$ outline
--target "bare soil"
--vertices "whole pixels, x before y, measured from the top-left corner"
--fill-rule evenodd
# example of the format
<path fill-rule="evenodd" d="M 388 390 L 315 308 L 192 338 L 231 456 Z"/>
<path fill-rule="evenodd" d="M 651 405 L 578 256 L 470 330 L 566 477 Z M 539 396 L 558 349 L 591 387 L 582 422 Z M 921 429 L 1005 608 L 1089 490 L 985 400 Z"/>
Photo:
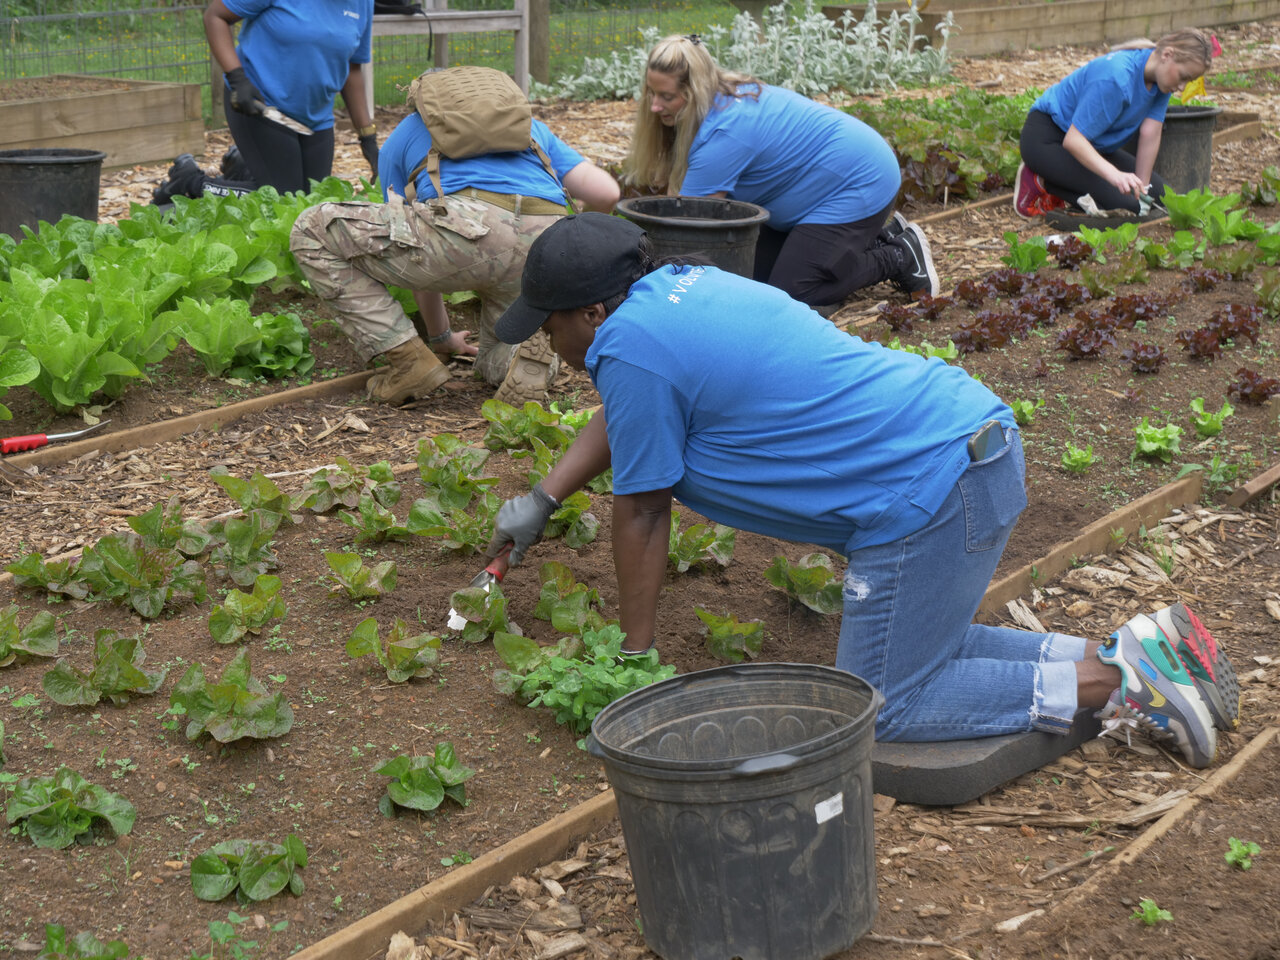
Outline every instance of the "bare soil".
<path fill-rule="evenodd" d="M 0 102 L 40 100 L 95 93 L 103 91 L 127 89 L 134 85 L 126 81 L 102 77 L 58 75 L 54 76 L 24 78 L 0 82 Z"/>
<path fill-rule="evenodd" d="M 451 557 L 426 540 L 366 547 L 366 560 L 395 559 L 401 581 L 394 592 L 362 608 L 329 593 L 323 551 L 351 548 L 350 529 L 331 516 L 307 516 L 276 541 L 289 615 L 278 632 L 249 640 L 254 676 L 287 694 L 298 719 L 286 737 L 225 747 L 165 726 L 168 694 L 190 663 L 218 671 L 236 651 L 213 644 L 206 627 L 210 603 L 180 608 L 149 624 L 105 603 L 50 605 L 0 580 L 0 607 L 16 601 L 23 621 L 42 608 L 58 615 L 65 657 L 86 669 L 96 628 L 143 634 L 150 666 L 169 665 L 161 691 L 120 708 L 64 709 L 43 696 L 45 662 L 28 658 L 0 670 L 5 774 L 44 776 L 63 763 L 134 802 L 140 817 L 132 834 L 48 852 L 13 834 L 0 843 L 0 944 L 27 951 L 46 921 L 125 940 L 137 955 L 163 959 L 210 951 L 206 925 L 233 908 L 252 915 L 241 936 L 261 941 L 260 956 L 285 956 L 454 868 L 441 860 L 485 852 L 604 788 L 602 771 L 546 713 L 521 707 L 492 688 L 495 652 L 448 639 L 438 676 L 396 686 L 342 649 L 356 622 L 396 617 L 442 633 L 451 594 L 481 568 L 477 557 Z M 1274 952 L 1276 886 L 1271 854 L 1274 748 L 1194 817 L 1091 901 L 1052 909 L 1098 868 L 1088 864 L 1041 876 L 1106 846 L 1123 847 L 1141 828 L 1144 805 L 1202 781 L 1172 756 L 1135 739 L 1133 749 L 1102 739 L 959 810 L 930 809 L 877 800 L 876 830 L 880 909 L 874 933 L 847 956 L 1265 957 Z M 1031 500 L 1001 569 L 1029 563 L 1109 510 L 1173 479 L 1182 463 L 1222 456 L 1250 477 L 1277 460 L 1276 407 L 1240 405 L 1221 436 L 1202 443 L 1190 428 L 1187 403 L 1199 395 L 1216 410 L 1239 363 L 1278 377 L 1276 320 L 1265 320 L 1259 344 L 1237 343 L 1211 363 L 1187 360 L 1172 338 L 1227 302 L 1252 302 L 1252 280 L 1224 283 L 1208 294 L 1184 294 L 1176 273 L 1155 271 L 1143 289 L 1175 298 L 1169 317 L 1141 331 L 1171 357 L 1158 375 L 1139 378 L 1119 358 L 1121 342 L 1097 360 L 1071 362 L 1053 345 L 1058 325 L 961 362 L 1005 398 L 1047 401 L 1025 433 Z M 174 494 L 193 518 L 223 514 L 234 507 L 207 475 L 217 465 L 243 478 L 260 469 L 290 492 L 302 486 L 305 471 L 345 456 L 357 463 L 411 464 L 420 437 L 446 431 L 478 443 L 487 427 L 477 410 L 491 392 L 458 360 L 453 381 L 431 401 L 391 411 L 352 399 L 277 407 L 218 432 L 31 472 L 0 462 L 0 560 L 7 564 L 33 548 L 50 557 L 75 550 Z M 1280 514 L 1269 499 L 1246 511 L 1222 509 L 1220 489 L 1202 506 L 1125 545 L 1123 558 L 1084 559 L 1128 571 L 1125 584 L 1093 596 L 1066 577 L 1025 598 L 1047 628 L 1103 637 L 1135 612 L 1182 599 L 1195 605 L 1245 680 L 1241 729 L 1220 739 L 1220 763 L 1277 719 L 1280 648 Z M 765 660 L 831 663 L 839 624 L 790 605 L 760 575 L 776 554 L 794 560 L 810 549 L 741 533 L 728 568 L 670 576 L 661 601 L 659 648 L 683 672 L 716 664 L 703 647 L 695 605 L 766 621 Z M 303 897 L 283 895 L 249 908 L 196 901 L 187 874 L 191 858 L 226 838 L 279 839 L 299 832 L 311 854 Z M 635 907 L 617 839 L 602 835 L 573 853 L 592 864 L 563 877 L 567 900 L 582 910 L 586 956 L 641 956 Z M 466 785 L 470 805 L 384 820 L 375 808 L 385 780 L 371 769 L 397 752 L 426 753 L 446 739 L 478 774 Z M 107 411 L 112 430 L 180 415 L 279 386 L 208 381 L 192 357 L 177 354 Z M 999 266 L 1003 231 L 1036 232 L 1003 203 L 928 226 L 946 288 Z M 628 105 L 591 104 L 548 108 L 550 123 L 589 156 L 608 163 L 625 139 Z M 1096 51 L 1067 49 L 957 65 L 962 81 L 1041 86 Z M 607 616 L 618 609 L 608 542 L 609 499 L 595 496 L 602 537 L 574 553 L 555 541 L 538 547 L 530 563 L 559 559 L 600 592 Z M 533 956 L 545 943 L 462 919 L 434 935 L 433 956 Z M 1215 154 L 1215 189 L 1230 189 L 1279 160 L 1271 113 L 1266 137 Z M 317 301 L 291 301 L 311 322 L 318 375 L 355 370 L 355 359 Z M 1183 451 L 1168 464 L 1131 461 L 1132 426 L 1143 416 L 1184 426 Z M 512 617 L 536 640 L 553 640 L 551 625 L 535 619 L 536 578 L 520 570 L 504 584 Z M 103 214 L 147 196 L 164 171 L 142 167 L 104 178 Z M 22 391 L 10 392 L 14 433 L 77 428 Z M 848 302 L 833 320 L 864 337 L 892 338 L 876 310 L 886 290 Z M 942 344 L 973 312 L 957 305 L 901 339 Z M 1264 850 L 1248 874 L 1224 869 L 1225 834 L 1259 842 Z M 1153 896 L 1176 920 L 1148 931 L 1124 918 L 1140 896 Z M 501 453 L 489 462 L 505 497 L 525 488 L 522 463 Z M 1099 461 L 1084 475 L 1063 471 L 1059 457 L 1067 441 L 1092 444 Z M 1272 43 L 1274 24 L 1223 36 L 1229 54 L 1247 66 L 1248 43 Z M 586 377 L 565 371 L 554 393 L 581 405 L 596 401 Z M 495 909 L 552 895 L 518 882 L 489 896 Z M 1049 913 L 1012 934 L 994 933 L 996 923 L 1040 908 Z M 353 138 L 339 145 L 339 169 L 358 175 L 361 161 Z M 420 491 L 412 466 L 402 470 L 401 518 Z M 215 167 L 226 136 L 214 133 L 204 162 Z M 211 581 L 215 603 L 229 583 Z"/>

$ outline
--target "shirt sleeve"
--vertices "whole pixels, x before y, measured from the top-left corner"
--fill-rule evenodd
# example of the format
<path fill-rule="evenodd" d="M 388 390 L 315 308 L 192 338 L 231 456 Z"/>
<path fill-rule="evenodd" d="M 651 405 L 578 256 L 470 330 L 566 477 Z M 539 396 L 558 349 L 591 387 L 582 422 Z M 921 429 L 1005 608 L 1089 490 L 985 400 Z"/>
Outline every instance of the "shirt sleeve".
<path fill-rule="evenodd" d="M 253 17 L 273 5 L 274 0 L 224 0 L 224 4 L 230 12 L 243 19 Z"/>
<path fill-rule="evenodd" d="M 741 176 L 758 152 L 756 146 L 743 141 L 725 129 L 714 129 L 705 141 L 697 142 L 691 147 L 688 168 L 680 189 L 681 194 L 692 196 L 704 196 L 722 191 L 732 194 Z"/>
<path fill-rule="evenodd" d="M 583 155 L 562 141 L 543 123 L 535 119 L 531 126 L 531 135 L 546 153 L 557 176 L 561 178 L 585 159 Z"/>
<path fill-rule="evenodd" d="M 371 3 L 364 18 L 363 27 L 356 49 L 349 60 L 350 64 L 371 64 L 372 16 L 372 5 Z"/>
<path fill-rule="evenodd" d="M 688 404 L 686 398 L 669 381 L 650 371 L 613 357 L 602 357 L 596 367 L 595 380 L 604 404 L 613 471 L 613 492 L 619 496 L 672 488 L 685 475 L 684 452 L 688 426 Z"/>

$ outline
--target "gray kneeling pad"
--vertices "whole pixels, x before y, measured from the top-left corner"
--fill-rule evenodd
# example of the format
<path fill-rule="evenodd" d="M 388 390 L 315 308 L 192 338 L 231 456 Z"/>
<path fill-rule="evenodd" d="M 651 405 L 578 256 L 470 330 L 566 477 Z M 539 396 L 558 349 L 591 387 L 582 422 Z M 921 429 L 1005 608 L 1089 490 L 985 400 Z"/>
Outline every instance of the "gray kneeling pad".
<path fill-rule="evenodd" d="M 872 752 L 872 778 L 874 791 L 902 802 L 930 805 L 956 805 L 965 803 L 1022 774 L 1039 768 L 1099 734 L 1102 722 L 1094 716 L 1096 709 L 1078 710 L 1068 735 L 1063 736 L 1036 731 L 977 739 L 919 743 L 875 743 Z"/>

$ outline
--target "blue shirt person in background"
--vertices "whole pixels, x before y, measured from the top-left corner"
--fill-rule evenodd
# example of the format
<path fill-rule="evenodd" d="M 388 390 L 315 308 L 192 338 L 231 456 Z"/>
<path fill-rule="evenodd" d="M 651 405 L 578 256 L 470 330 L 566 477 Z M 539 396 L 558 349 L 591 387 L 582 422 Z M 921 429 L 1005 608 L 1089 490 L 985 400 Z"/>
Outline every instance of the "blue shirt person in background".
<path fill-rule="evenodd" d="M 186 153 L 176 161 L 154 198 L 160 204 L 177 195 L 245 193 L 267 184 L 282 192 L 300 191 L 332 174 L 334 146 L 334 97 L 341 94 L 373 177 L 378 171 L 376 128 L 366 99 L 363 69 L 371 60 L 373 0 L 210 0 L 203 16 L 211 53 L 226 75 L 223 96 L 227 121 L 235 144 L 222 160 L 220 177 L 210 177 Z M 261 115 L 268 105 L 313 131 L 309 135 L 289 128 Z M 241 23 L 238 45 L 233 38 L 232 25 Z"/>
<path fill-rule="evenodd" d="M 612 533 L 624 653 L 650 657 L 659 636 L 682 635 L 684 623 L 660 629 L 657 610 L 667 567 L 672 498 L 716 521 L 777 538 L 821 545 L 847 556 L 842 626 L 834 663 L 878 687 L 887 701 L 876 723 L 877 739 L 915 741 L 963 739 L 1032 730 L 1067 732 L 1081 706 L 1121 719 L 1160 710 L 1158 727 L 1199 767 L 1213 761 L 1216 725 L 1201 694 L 1167 658 L 1152 668 L 1156 693 L 1133 677 L 1152 657 L 1143 644 L 1170 625 L 1141 613 L 1104 643 L 971 622 L 1025 500 L 1022 448 L 1009 406 L 962 370 L 850 337 L 781 292 L 715 268 L 653 262 L 643 230 L 628 221 L 587 213 L 562 219 L 542 233 L 529 250 L 519 297 L 496 324 L 498 339 L 515 344 L 545 331 L 564 361 L 589 373 L 604 403 L 542 483 L 499 509 L 490 556 L 510 544 L 509 563 L 518 566 L 561 501 L 608 467 L 613 467 Z"/>
<path fill-rule="evenodd" d="M 854 291 L 889 279 L 909 295 L 938 293 L 938 280 L 924 231 L 893 212 L 900 181 L 899 165 L 891 147 L 876 131 L 852 116 L 789 91 L 720 68 L 697 37 L 671 36 L 659 42 L 649 55 L 624 181 L 638 189 L 675 195 L 725 197 L 757 204 L 770 213 L 758 241 L 753 275 L 813 307 L 833 309 Z"/>
<path fill-rule="evenodd" d="M 1085 64 L 1044 92 L 1032 106 L 1021 134 L 1020 146 L 1023 163 L 1016 179 L 1014 205 L 1019 214 L 1029 219 L 1066 203 L 1076 205 L 1082 195 L 1089 194 L 1101 210 L 1121 209 L 1139 213 L 1139 198 L 1145 194 L 1158 201 L 1166 186 L 1153 170 L 1170 95 L 1206 72 L 1213 52 L 1210 38 L 1198 29 L 1186 28 L 1162 37 L 1158 42 L 1139 41 L 1137 48 L 1116 50 Z M 1136 156 L 1121 148 L 1137 134 Z"/>

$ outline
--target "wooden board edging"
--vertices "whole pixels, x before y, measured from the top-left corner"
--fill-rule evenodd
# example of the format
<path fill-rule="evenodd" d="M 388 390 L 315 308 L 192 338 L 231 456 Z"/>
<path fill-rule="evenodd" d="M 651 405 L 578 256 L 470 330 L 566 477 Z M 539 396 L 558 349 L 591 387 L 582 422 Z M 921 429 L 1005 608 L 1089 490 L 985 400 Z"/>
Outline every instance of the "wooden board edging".
<path fill-rule="evenodd" d="M 384 954 L 391 936 L 398 930 L 412 934 L 428 923 L 445 918 L 483 894 L 486 889 L 509 882 L 511 878 L 560 857 L 574 840 L 590 834 L 615 818 L 617 809 L 614 791 L 607 790 L 528 832 L 478 857 L 472 862 L 408 894 L 293 955 L 291 960 L 354 960 L 379 957 Z"/>
<path fill-rule="evenodd" d="M 1240 507 L 1273 486 L 1280 482 L 1280 461 L 1268 469 L 1232 492 L 1226 499 L 1226 504 L 1232 507 Z"/>
<path fill-rule="evenodd" d="M 169 420 L 160 421 L 81 440 L 54 444 L 29 453 L 5 457 L 5 463 L 20 468 L 61 464 L 92 452 L 113 453 L 150 446 L 182 436 L 201 428 L 216 430 L 252 413 L 275 406 L 324 398 L 356 391 L 362 388 L 373 371 L 364 370 L 337 378 L 273 393 Z"/>
<path fill-rule="evenodd" d="M 1166 485 L 1118 509 L 1089 525 L 1076 538 L 1056 545 L 1043 559 L 1020 568 L 989 587 L 979 607 L 979 613 L 1000 612 L 1006 603 L 1028 593 L 1035 582 L 1051 579 L 1067 569 L 1074 559 L 1108 552 L 1113 543 L 1113 530 L 1121 529 L 1126 538 L 1135 534 L 1142 525 L 1152 526 L 1167 515 L 1172 508 L 1198 501 L 1202 490 L 1202 479 L 1199 471 L 1182 479 Z"/>

